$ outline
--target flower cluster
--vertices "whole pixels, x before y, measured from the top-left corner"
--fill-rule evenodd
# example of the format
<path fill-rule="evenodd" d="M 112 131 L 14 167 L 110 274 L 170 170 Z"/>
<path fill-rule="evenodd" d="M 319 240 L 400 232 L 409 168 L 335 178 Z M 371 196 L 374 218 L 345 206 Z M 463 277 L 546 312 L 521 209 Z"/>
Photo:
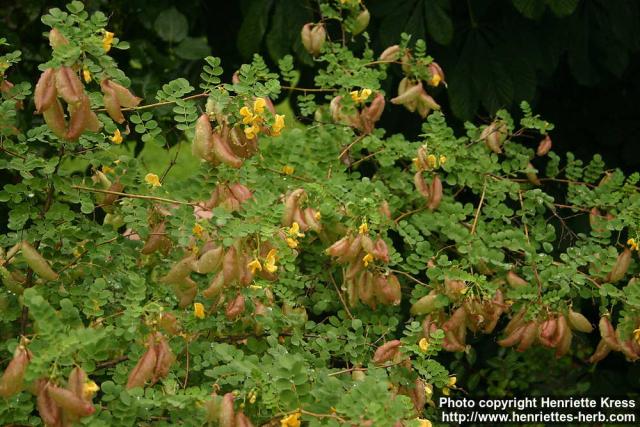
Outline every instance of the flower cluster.
<path fill-rule="evenodd" d="M 265 98 L 257 98 L 254 102 L 252 108 L 244 106 L 238 111 L 242 117 L 242 123 L 245 125 L 244 132 L 248 139 L 254 139 L 261 131 L 265 119 L 264 115 L 267 104 Z M 274 114 L 274 123 L 271 127 L 270 132 L 271 136 L 279 136 L 282 130 L 285 126 L 284 119 L 284 115 Z"/>
<path fill-rule="evenodd" d="M 103 36 L 102 43 L 103 50 L 106 52 L 109 52 L 112 46 L 114 37 L 114 33 L 113 32 L 105 31 Z"/>
<path fill-rule="evenodd" d="M 441 153 L 438 157 L 434 154 L 427 154 L 426 148 L 422 146 L 417 150 L 418 157 L 413 158 L 413 163 L 418 171 L 433 170 L 443 166 L 447 162 L 447 157 Z"/>
<path fill-rule="evenodd" d="M 630 248 L 631 250 L 635 250 L 637 251 L 639 250 L 639 246 L 637 241 L 633 238 L 629 238 L 631 239 L 628 239 L 627 244 Z"/>
<path fill-rule="evenodd" d="M 352 91 L 351 90 L 350 95 L 353 101 L 357 104 L 361 104 L 365 102 L 369 97 L 372 93 L 372 89 L 365 88 L 358 91 Z"/>

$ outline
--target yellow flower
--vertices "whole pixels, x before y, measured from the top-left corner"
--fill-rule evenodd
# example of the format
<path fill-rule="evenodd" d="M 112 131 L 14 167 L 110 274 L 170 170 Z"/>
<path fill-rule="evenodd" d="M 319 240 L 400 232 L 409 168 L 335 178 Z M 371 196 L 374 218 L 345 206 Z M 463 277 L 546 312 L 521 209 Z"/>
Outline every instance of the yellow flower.
<path fill-rule="evenodd" d="M 295 171 L 294 167 L 287 165 L 286 165 L 282 167 L 282 172 L 287 175 L 292 175 Z"/>
<path fill-rule="evenodd" d="M 204 319 L 205 316 L 204 307 L 202 303 L 194 303 L 194 314 L 196 318 L 200 319 Z"/>
<path fill-rule="evenodd" d="M 262 271 L 262 266 L 259 260 L 257 259 L 255 259 L 250 262 L 247 265 L 251 272 L 251 274 L 255 274 L 256 271 Z"/>
<path fill-rule="evenodd" d="M 454 387 L 457 381 L 457 380 L 456 376 L 452 376 L 449 378 L 448 385 L 450 387 Z"/>
<path fill-rule="evenodd" d="M 640 328 L 638 328 L 634 330 L 633 333 L 634 340 L 639 344 L 640 344 Z"/>
<path fill-rule="evenodd" d="M 123 142 L 123 138 L 119 129 L 116 129 L 110 139 L 114 144 L 118 145 L 122 143 Z"/>
<path fill-rule="evenodd" d="M 444 155 L 440 155 L 439 160 L 440 166 L 444 165 L 446 162 L 447 161 L 447 157 Z"/>
<path fill-rule="evenodd" d="M 92 81 L 92 77 L 90 72 L 88 68 L 86 67 L 84 67 L 82 71 L 83 79 L 84 79 L 86 83 L 88 83 Z"/>
<path fill-rule="evenodd" d="M 360 234 L 364 234 L 368 233 L 368 225 L 366 221 L 360 225 L 358 229 L 359 233 Z"/>
<path fill-rule="evenodd" d="M 301 413 L 297 411 L 281 419 L 281 427 L 300 427 L 301 425 L 300 419 Z"/>
<path fill-rule="evenodd" d="M 446 387 L 442 389 L 442 394 L 446 396 L 449 396 L 450 394 L 450 389 L 447 387 Z"/>
<path fill-rule="evenodd" d="M 431 384 L 427 383 L 426 385 L 425 383 L 425 393 L 427 400 L 430 400 L 433 394 L 433 387 Z"/>
<path fill-rule="evenodd" d="M 369 263 L 373 261 L 373 255 L 369 253 L 367 253 L 362 259 L 364 265 L 366 268 L 369 264 Z"/>
<path fill-rule="evenodd" d="M 431 168 L 435 168 L 437 165 L 437 159 L 435 155 L 431 154 L 430 153 L 427 157 L 427 163 L 430 169 Z"/>
<path fill-rule="evenodd" d="M 158 187 L 162 185 L 160 182 L 158 175 L 157 175 L 153 173 L 148 173 L 145 177 L 144 179 L 147 184 L 153 187 Z"/>
<path fill-rule="evenodd" d="M 362 89 L 359 91 L 354 91 L 350 92 L 350 95 L 353 101 L 358 104 L 363 103 L 368 99 L 372 92 L 371 89 L 365 88 L 366 89 Z"/>
<path fill-rule="evenodd" d="M 423 337 L 419 342 L 418 345 L 422 352 L 427 352 L 428 348 L 429 348 L 429 344 L 427 339 Z"/>
<path fill-rule="evenodd" d="M 253 123 L 254 119 L 254 115 L 252 114 L 250 110 L 247 106 L 243 106 L 239 111 L 240 115 L 244 118 L 242 120 L 244 124 L 249 124 Z"/>
<path fill-rule="evenodd" d="M 192 233 L 198 237 L 201 237 L 204 230 L 204 228 L 198 223 L 197 223 L 193 226 L 192 231 Z"/>
<path fill-rule="evenodd" d="M 300 228 L 298 223 L 294 221 L 288 231 L 288 234 L 294 237 L 303 237 L 305 236 L 304 233 L 300 233 Z"/>
<path fill-rule="evenodd" d="M 314 216 L 316 220 L 320 220 L 322 216 L 320 212 L 316 212 L 314 215 Z"/>
<path fill-rule="evenodd" d="M 627 240 L 627 245 L 629 245 L 631 250 L 639 250 L 639 246 L 635 239 L 631 238 Z"/>
<path fill-rule="evenodd" d="M 285 124 L 284 120 L 285 116 L 283 115 L 276 114 L 273 126 L 271 128 L 271 134 L 274 136 L 279 136 L 282 130 L 285 126 Z"/>
<path fill-rule="evenodd" d="M 253 109 L 256 114 L 262 114 L 266 105 L 266 102 L 264 98 L 258 98 L 254 101 L 253 108 Z"/>
<path fill-rule="evenodd" d="M 287 245 L 291 248 L 294 249 L 298 247 L 298 242 L 297 240 L 290 237 L 287 237 L 286 240 Z"/>
<path fill-rule="evenodd" d="M 102 41 L 102 46 L 104 51 L 107 52 L 110 50 L 113 42 L 114 34 L 113 32 L 105 31 Z"/>
<path fill-rule="evenodd" d="M 113 173 L 114 171 L 114 169 L 108 166 L 102 166 L 101 171 L 105 174 Z"/>
<path fill-rule="evenodd" d="M 253 391 L 250 391 L 248 396 L 249 398 L 249 402 L 250 404 L 254 404 L 256 401 L 257 395 L 257 391 L 251 390 Z"/>
<path fill-rule="evenodd" d="M 275 265 L 276 261 L 276 253 L 277 253 L 276 249 L 271 249 L 268 253 L 265 259 L 265 264 L 264 266 L 267 271 L 271 273 L 274 273 L 279 268 Z"/>
<path fill-rule="evenodd" d="M 430 81 L 431 86 L 437 87 L 440 83 L 442 80 L 441 76 L 439 74 L 435 73 L 434 73 L 431 78 Z"/>
<path fill-rule="evenodd" d="M 247 127 L 244 128 L 244 132 L 247 138 L 250 139 L 254 139 L 257 135 L 258 134 L 260 129 L 259 126 L 258 126 L 254 124 L 254 125 Z"/>
<path fill-rule="evenodd" d="M 82 394 L 85 400 L 91 400 L 97 391 L 100 389 L 98 385 L 93 381 L 89 380 L 83 384 Z"/>
<path fill-rule="evenodd" d="M 429 420 L 417 418 L 416 420 L 419 422 L 419 427 L 432 427 L 432 423 Z"/>

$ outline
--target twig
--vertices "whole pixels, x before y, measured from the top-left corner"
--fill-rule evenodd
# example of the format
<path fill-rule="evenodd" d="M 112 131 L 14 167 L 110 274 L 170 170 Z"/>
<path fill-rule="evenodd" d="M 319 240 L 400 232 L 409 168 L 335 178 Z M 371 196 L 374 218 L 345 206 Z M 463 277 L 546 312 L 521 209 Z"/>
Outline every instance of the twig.
<path fill-rule="evenodd" d="M 329 273 L 329 277 L 338 295 L 340 300 L 348 315 L 351 320 L 355 319 L 354 318 L 347 305 L 335 281 L 331 273 Z"/>
<path fill-rule="evenodd" d="M 407 273 L 401 270 L 389 269 L 389 271 L 401 274 L 418 283 L 424 286 L 428 286 L 428 284 L 423 282 L 419 280 Z"/>
<path fill-rule="evenodd" d="M 406 217 L 418 212 L 422 211 L 426 209 L 426 206 L 423 206 L 423 207 L 410 211 L 404 213 L 398 216 L 394 221 L 394 222 L 396 225 L 400 222 L 399 221 Z"/>
<path fill-rule="evenodd" d="M 189 373 L 190 359 L 189 346 L 189 342 L 190 341 L 186 340 L 186 348 L 185 346 L 186 354 L 186 369 L 185 376 L 183 384 L 183 389 L 186 389 L 188 382 Z"/>
<path fill-rule="evenodd" d="M 281 89 L 291 90 L 292 91 L 313 92 L 334 92 L 338 89 L 332 88 L 303 88 L 288 86 L 281 86 Z"/>
<path fill-rule="evenodd" d="M 174 104 L 179 100 L 173 100 L 171 101 L 166 101 L 134 107 L 122 108 L 122 111 L 135 111 L 148 109 Z M 206 97 L 210 94 L 207 93 L 200 93 L 183 98 L 179 99 L 184 101 Z M 100 112 L 104 112 L 106 111 L 105 107 L 100 109 L 96 109 L 95 111 Z"/>
<path fill-rule="evenodd" d="M 114 358 L 114 359 L 103 362 L 97 364 L 96 367 L 98 369 L 106 368 L 114 366 L 120 363 L 129 359 L 129 357 L 125 355 Z"/>
<path fill-rule="evenodd" d="M 361 140 L 362 140 L 365 135 L 360 135 L 352 142 L 348 145 L 346 147 L 343 151 L 339 154 L 338 159 L 342 159 L 342 158 L 355 144 Z"/>
<path fill-rule="evenodd" d="M 181 201 L 158 197 L 127 193 L 113 191 L 93 188 L 85 187 L 83 186 L 73 185 L 72 188 L 85 191 L 102 193 L 118 195 L 123 197 L 143 199 L 147 200 L 151 200 L 166 203 L 175 204 L 179 204 L 193 206 L 197 206 L 197 203 L 191 202 Z"/>
<path fill-rule="evenodd" d="M 486 189 L 486 179 L 485 179 L 483 184 L 483 188 L 479 204 L 476 211 L 470 234 L 473 235 L 475 232 L 477 223 L 482 205 L 484 200 Z"/>

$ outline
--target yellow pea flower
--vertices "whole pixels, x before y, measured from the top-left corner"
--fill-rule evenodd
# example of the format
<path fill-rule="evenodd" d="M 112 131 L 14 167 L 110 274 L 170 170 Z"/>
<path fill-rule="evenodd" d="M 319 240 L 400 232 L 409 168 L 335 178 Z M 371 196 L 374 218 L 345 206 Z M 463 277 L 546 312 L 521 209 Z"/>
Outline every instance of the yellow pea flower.
<path fill-rule="evenodd" d="M 282 172 L 286 175 L 292 175 L 295 171 L 294 167 L 287 165 L 286 165 L 282 167 Z"/>
<path fill-rule="evenodd" d="M 256 114 L 262 114 L 266 105 L 266 102 L 264 98 L 258 98 L 254 101 L 253 108 L 253 109 Z"/>
<path fill-rule="evenodd" d="M 94 381 L 89 380 L 83 384 L 82 393 L 83 396 L 85 400 L 91 400 L 95 394 L 100 388 Z"/>
<path fill-rule="evenodd" d="M 268 253 L 265 259 L 265 263 L 264 267 L 268 272 L 273 273 L 277 271 L 278 267 L 275 265 L 276 261 L 276 255 L 277 251 L 275 249 L 271 249 Z"/>
<path fill-rule="evenodd" d="M 257 135 L 259 132 L 260 128 L 256 125 L 251 125 L 253 126 L 246 127 L 244 128 L 244 132 L 247 138 L 250 139 L 254 139 Z"/>
<path fill-rule="evenodd" d="M 101 171 L 105 174 L 113 173 L 114 171 L 114 169 L 108 166 L 102 166 Z"/>
<path fill-rule="evenodd" d="M 368 233 L 368 225 L 366 221 L 365 220 L 358 228 L 359 234 L 364 234 Z"/>
<path fill-rule="evenodd" d="M 249 124 L 253 123 L 254 119 L 254 117 L 252 113 L 248 107 L 247 106 L 243 106 L 239 111 L 240 115 L 244 118 L 242 120 L 244 124 Z"/>
<path fill-rule="evenodd" d="M 287 245 L 291 248 L 294 249 L 298 247 L 298 242 L 297 240 L 290 237 L 287 237 L 286 240 Z"/>
<path fill-rule="evenodd" d="M 259 260 L 257 259 L 255 259 L 250 262 L 247 265 L 251 272 L 251 274 L 255 274 L 256 271 L 262 271 L 262 266 Z"/>
<path fill-rule="evenodd" d="M 205 316 L 204 307 L 202 303 L 194 303 L 194 314 L 196 318 L 200 319 L 204 319 Z"/>
<path fill-rule="evenodd" d="M 640 328 L 638 328 L 634 330 L 633 333 L 634 340 L 639 344 L 640 344 Z"/>
<path fill-rule="evenodd" d="M 629 245 L 630 249 L 633 250 L 638 250 L 639 248 L 639 246 L 635 239 L 631 238 L 627 240 L 627 245 Z"/>
<path fill-rule="evenodd" d="M 110 139 L 114 144 L 118 145 L 122 143 L 123 142 L 123 138 L 119 129 L 116 129 Z"/>
<path fill-rule="evenodd" d="M 419 423 L 419 427 L 432 427 L 432 425 L 431 421 L 424 419 L 418 418 L 416 419 Z"/>
<path fill-rule="evenodd" d="M 320 220 L 322 216 L 320 212 L 316 212 L 314 215 L 314 216 L 316 220 Z"/>
<path fill-rule="evenodd" d="M 204 232 L 204 228 L 198 223 L 197 223 L 193 226 L 192 231 L 192 232 L 195 236 L 200 237 L 201 237 L 203 232 Z"/>
<path fill-rule="evenodd" d="M 281 419 L 281 427 L 300 427 L 301 425 L 300 419 L 301 413 L 297 411 Z"/>
<path fill-rule="evenodd" d="M 437 159 L 435 155 L 431 154 L 430 153 L 427 157 L 427 163 L 430 169 L 431 168 L 435 168 L 437 165 Z"/>
<path fill-rule="evenodd" d="M 84 67 L 82 71 L 83 78 L 86 83 L 88 83 L 92 81 L 92 77 L 90 72 L 88 68 L 86 67 Z"/>
<path fill-rule="evenodd" d="M 368 99 L 372 92 L 372 90 L 367 88 L 366 88 L 359 91 L 354 91 L 350 92 L 350 95 L 353 101 L 358 104 L 363 103 Z"/>
<path fill-rule="evenodd" d="M 294 237 L 303 237 L 305 236 L 304 233 L 300 233 L 300 227 L 298 223 L 294 221 L 288 231 L 288 234 Z"/>
<path fill-rule="evenodd" d="M 107 52 L 110 50 L 113 42 L 114 37 L 114 33 L 113 32 L 105 31 L 102 41 L 102 46 L 104 51 Z"/>
<path fill-rule="evenodd" d="M 275 136 L 279 136 L 282 130 L 285 126 L 285 124 L 284 120 L 285 116 L 283 115 L 276 114 L 273 126 L 271 128 L 271 135 Z"/>
<path fill-rule="evenodd" d="M 144 179 L 147 184 L 153 187 L 159 187 L 163 184 L 160 183 L 159 176 L 153 173 L 148 173 L 145 177 Z"/>
<path fill-rule="evenodd" d="M 446 162 L 447 161 L 447 157 L 444 155 L 440 155 L 439 160 L 440 166 L 444 165 Z"/>
<path fill-rule="evenodd" d="M 368 253 L 362 258 L 362 260 L 365 267 L 367 267 L 368 266 L 370 262 L 372 262 L 374 258 L 372 254 Z"/>
<path fill-rule="evenodd" d="M 433 74 L 433 75 L 430 80 L 430 85 L 436 87 L 439 85 L 442 80 L 441 76 L 438 74 Z"/>
<path fill-rule="evenodd" d="M 456 376 L 452 376 L 449 378 L 448 385 L 449 387 L 453 387 L 455 386 L 457 381 L 457 377 Z"/>
<path fill-rule="evenodd" d="M 418 345 L 421 351 L 426 352 L 427 352 L 428 348 L 429 348 L 429 344 L 427 339 L 423 337 L 419 342 Z"/>
<path fill-rule="evenodd" d="M 425 383 L 425 393 L 427 400 L 430 400 L 433 395 L 433 387 L 431 384 L 427 383 L 426 385 Z"/>

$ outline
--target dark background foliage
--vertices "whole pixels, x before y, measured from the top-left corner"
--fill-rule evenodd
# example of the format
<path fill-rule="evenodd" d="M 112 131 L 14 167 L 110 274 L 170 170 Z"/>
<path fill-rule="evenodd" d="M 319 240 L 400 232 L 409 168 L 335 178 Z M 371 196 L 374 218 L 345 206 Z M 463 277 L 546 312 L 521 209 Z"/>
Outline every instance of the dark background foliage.
<path fill-rule="evenodd" d="M 371 45 L 376 53 L 399 41 L 402 31 L 426 40 L 428 51 L 443 68 L 447 77 L 448 89 L 440 87 L 435 94 L 450 122 L 461 130 L 464 120 L 487 122 L 498 108 L 507 108 L 516 115 L 520 100 L 529 100 L 535 112 L 556 125 L 552 135 L 555 149 L 560 152 L 573 151 L 580 158 L 587 159 L 599 152 L 609 167 L 621 167 L 628 173 L 636 171 L 640 165 L 640 149 L 636 136 L 640 131 L 640 108 L 635 104 L 640 95 L 640 3 L 632 0 L 509 0 L 366 0 L 372 18 L 368 29 Z M 87 9 L 111 11 L 109 29 L 132 44 L 130 50 L 113 52 L 121 67 L 133 80 L 135 92 L 151 99 L 162 83 L 185 75 L 195 82 L 202 66 L 202 57 L 210 54 L 222 58 L 227 82 L 232 72 L 255 53 L 260 53 L 272 65 L 283 55 L 292 53 L 303 71 L 299 85 L 309 87 L 313 62 L 301 45 L 299 34 L 303 24 L 318 19 L 317 4 L 310 0 L 174 1 L 164 0 L 88 0 Z M 36 66 L 48 57 L 49 49 L 39 17 L 53 6 L 64 8 L 64 1 L 31 0 L 15 2 L 0 0 L 0 34 L 14 47 L 22 51 L 24 60 L 9 77 L 14 82 L 33 81 Z M 545 393 L 554 394 L 559 381 L 566 386 L 564 374 L 574 372 L 582 377 L 571 380 L 574 385 L 588 377 L 592 388 L 607 393 L 623 390 L 627 379 L 637 375 L 637 368 L 627 364 L 617 355 L 602 362 L 597 375 L 576 358 L 571 366 L 553 367 L 559 372 L 548 372 L 535 357 L 531 357 L 538 365 L 530 367 L 540 377 L 511 373 L 511 388 L 525 390 L 537 383 Z M 388 104 L 380 126 L 392 133 L 401 132 L 411 138 L 420 132 L 420 119 L 399 107 Z M 478 347 L 478 359 L 507 358 L 503 352 L 496 358 L 496 344 Z M 485 384 L 497 384 L 507 376 L 495 371 L 478 379 Z M 386 92 L 393 95 L 400 77 L 399 70 L 392 69 Z M 338 29 L 329 27 L 331 37 L 342 37 Z M 564 378 L 549 378 L 557 374 Z"/>

